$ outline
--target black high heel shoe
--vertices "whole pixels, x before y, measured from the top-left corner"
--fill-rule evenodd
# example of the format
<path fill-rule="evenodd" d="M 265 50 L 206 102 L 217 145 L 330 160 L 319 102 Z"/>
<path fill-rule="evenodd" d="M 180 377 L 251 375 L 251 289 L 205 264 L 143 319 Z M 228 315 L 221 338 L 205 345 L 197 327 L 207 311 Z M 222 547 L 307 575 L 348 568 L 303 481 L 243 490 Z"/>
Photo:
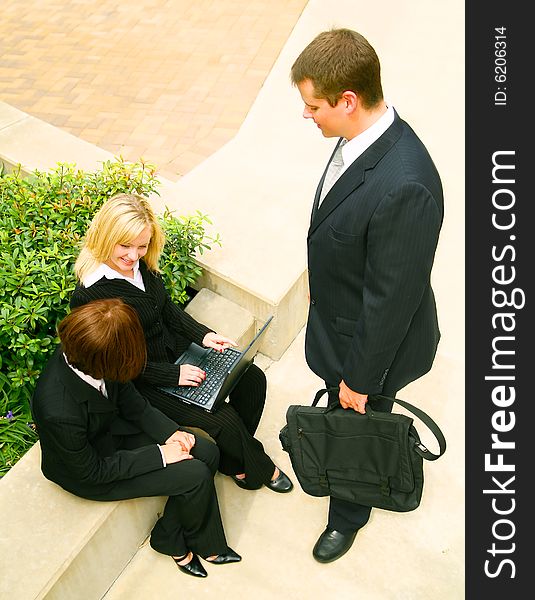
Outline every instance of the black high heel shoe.
<path fill-rule="evenodd" d="M 187 574 L 197 577 L 207 577 L 207 573 L 196 554 L 192 552 L 192 558 L 189 563 L 182 565 L 178 563 L 186 558 L 187 554 L 183 556 L 178 558 L 172 557 L 176 564 L 179 570 Z"/>
<path fill-rule="evenodd" d="M 205 558 L 206 561 L 212 564 L 227 564 L 231 563 L 240 562 L 242 558 L 236 552 L 229 548 L 228 552 L 217 555 L 215 559 L 211 559 Z"/>
<path fill-rule="evenodd" d="M 281 493 L 285 493 L 290 492 L 293 488 L 293 484 L 287 475 L 279 468 L 279 474 L 277 478 L 264 485 L 270 489 L 276 492 Z"/>
<path fill-rule="evenodd" d="M 260 489 L 261 485 L 257 486 L 253 486 L 248 483 L 246 479 L 247 478 L 238 478 L 234 475 L 231 475 L 231 477 L 238 487 L 248 490 L 255 490 Z"/>

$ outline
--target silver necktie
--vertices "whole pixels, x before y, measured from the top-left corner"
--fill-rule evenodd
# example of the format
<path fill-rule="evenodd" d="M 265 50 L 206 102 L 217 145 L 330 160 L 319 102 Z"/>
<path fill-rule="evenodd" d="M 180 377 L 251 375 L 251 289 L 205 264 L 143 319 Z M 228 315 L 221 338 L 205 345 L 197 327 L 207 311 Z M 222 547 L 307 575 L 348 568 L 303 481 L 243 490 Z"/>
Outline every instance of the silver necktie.
<path fill-rule="evenodd" d="M 337 180 L 344 165 L 342 153 L 342 149 L 347 140 L 343 139 L 335 152 L 327 170 L 320 196 L 318 207 L 334 184 Z"/>

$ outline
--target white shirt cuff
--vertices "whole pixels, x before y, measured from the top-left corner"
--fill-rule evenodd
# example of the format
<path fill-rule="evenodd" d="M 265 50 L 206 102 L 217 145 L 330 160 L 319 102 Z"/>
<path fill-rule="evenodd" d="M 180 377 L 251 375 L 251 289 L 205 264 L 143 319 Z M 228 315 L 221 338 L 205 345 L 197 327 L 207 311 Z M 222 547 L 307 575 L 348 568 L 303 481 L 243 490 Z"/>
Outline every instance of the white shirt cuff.
<path fill-rule="evenodd" d="M 160 445 L 158 445 L 158 447 L 160 451 L 162 459 L 163 467 L 165 468 L 167 465 L 165 457 L 162 446 Z"/>

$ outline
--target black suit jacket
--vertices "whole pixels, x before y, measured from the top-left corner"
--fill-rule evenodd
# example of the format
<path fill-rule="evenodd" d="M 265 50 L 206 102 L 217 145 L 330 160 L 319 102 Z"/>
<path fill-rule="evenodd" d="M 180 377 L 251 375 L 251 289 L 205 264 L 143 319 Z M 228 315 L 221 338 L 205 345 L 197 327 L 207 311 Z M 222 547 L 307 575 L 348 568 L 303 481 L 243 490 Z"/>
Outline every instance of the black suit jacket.
<path fill-rule="evenodd" d="M 430 276 L 443 217 L 443 196 L 440 178 L 427 150 L 411 128 L 395 114 L 394 123 L 342 175 L 328 193 L 318 209 L 317 205 L 324 174 L 317 191 L 308 236 L 308 253 L 310 304 L 305 347 L 307 361 L 312 370 L 330 384 L 338 384 L 342 378 L 350 388 L 360 393 L 373 394 L 382 392 L 386 382 L 389 390 L 398 390 L 431 369 L 440 335 Z"/>
<path fill-rule="evenodd" d="M 179 374 L 179 365 L 172 364 L 193 341 L 201 346 L 204 336 L 212 330 L 197 321 L 172 301 L 165 287 L 161 276 L 149 271 L 143 260 L 140 260 L 140 269 L 145 287 L 145 292 L 123 279 L 108 279 L 104 277 L 87 288 L 80 284 L 75 288 L 70 303 L 71 309 L 97 299 L 120 298 L 135 309 L 140 319 L 145 336 L 147 351 L 147 364 L 139 379 L 141 383 L 156 386 L 172 386 L 178 384 Z"/>
<path fill-rule="evenodd" d="M 131 383 L 123 384 L 106 381 L 107 398 L 73 372 L 65 361 L 59 346 L 49 360 L 39 379 L 31 401 L 32 414 L 39 434 L 42 456 L 42 471 L 45 476 L 76 495 L 105 493 L 113 487 L 113 483 L 119 480 L 132 478 L 148 472 L 163 468 L 162 456 L 156 444 L 163 443 L 178 428 L 177 424 L 147 402 Z M 116 436 L 144 431 L 154 440 L 154 444 L 131 450 L 122 450 L 115 447 Z"/>

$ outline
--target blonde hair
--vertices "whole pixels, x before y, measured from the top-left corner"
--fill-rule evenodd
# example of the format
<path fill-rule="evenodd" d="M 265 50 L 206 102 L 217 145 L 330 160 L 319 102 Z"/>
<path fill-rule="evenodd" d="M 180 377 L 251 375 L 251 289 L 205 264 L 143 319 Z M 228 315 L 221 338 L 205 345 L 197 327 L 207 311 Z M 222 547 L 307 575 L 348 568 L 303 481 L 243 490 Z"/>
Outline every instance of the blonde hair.
<path fill-rule="evenodd" d="M 144 228 L 151 226 L 151 236 L 147 251 L 142 259 L 150 270 L 154 272 L 160 272 L 158 263 L 165 241 L 165 236 L 152 208 L 146 198 L 135 194 L 128 194 L 120 193 L 107 200 L 95 215 L 87 231 L 83 245 L 74 267 L 77 278 L 82 283 L 87 276 L 97 269 L 100 264 L 106 262 L 112 255 L 114 249 L 117 244 L 127 244 L 140 235 Z"/>

